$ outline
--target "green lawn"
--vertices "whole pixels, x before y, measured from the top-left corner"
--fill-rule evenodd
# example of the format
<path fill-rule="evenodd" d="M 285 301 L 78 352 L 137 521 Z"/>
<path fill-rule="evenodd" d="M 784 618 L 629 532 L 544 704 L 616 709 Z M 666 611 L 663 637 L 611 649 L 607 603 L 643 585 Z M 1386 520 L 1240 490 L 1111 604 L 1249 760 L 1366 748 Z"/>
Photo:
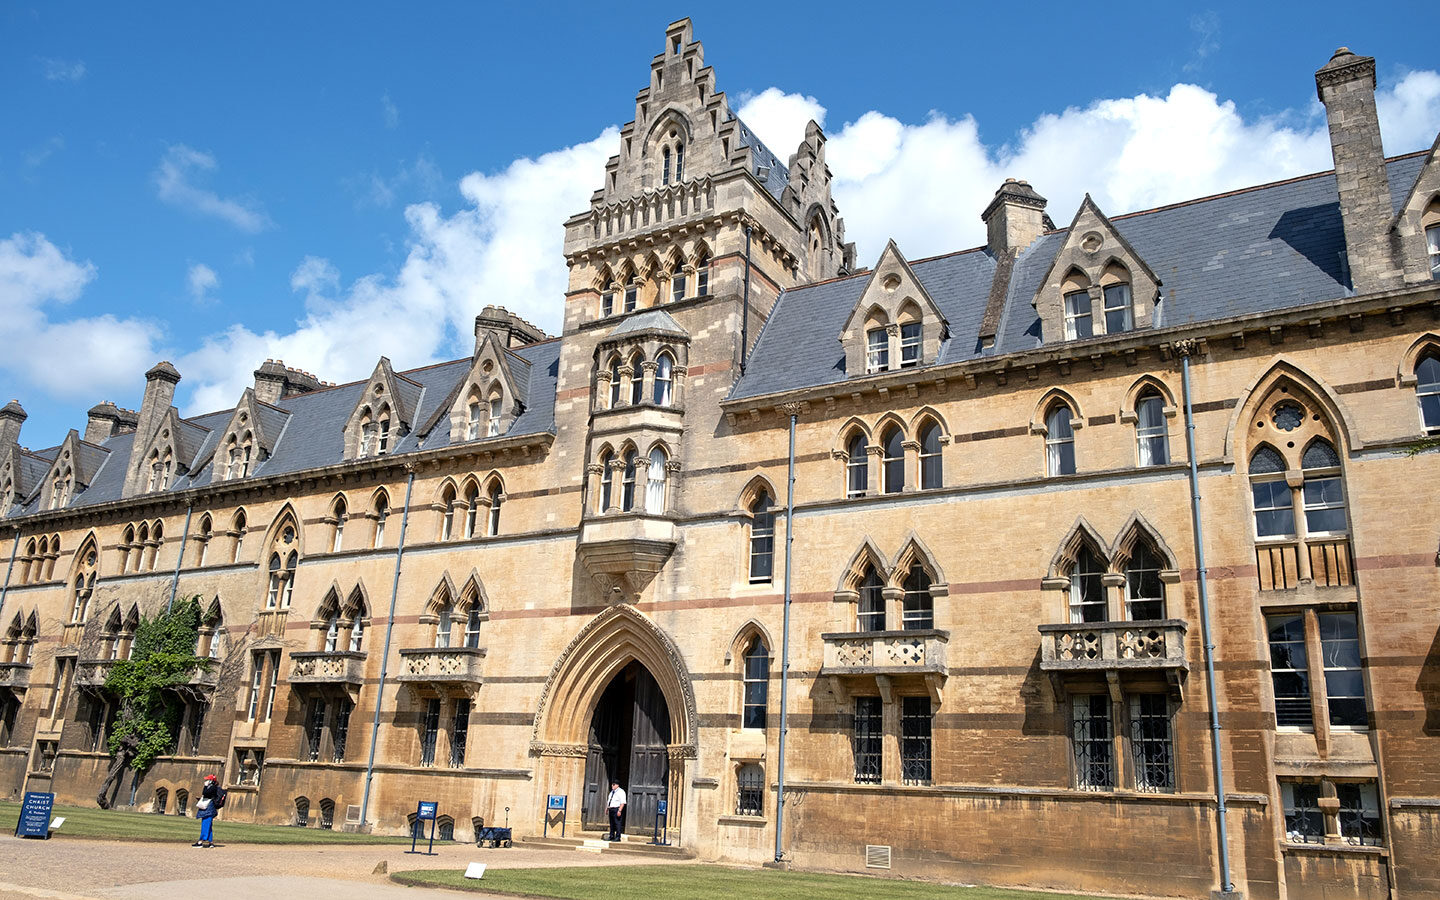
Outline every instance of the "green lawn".
<path fill-rule="evenodd" d="M 590 900 L 599 896 L 612 900 L 711 900 L 720 896 L 732 900 L 769 900 L 778 896 L 791 900 L 846 900 L 853 897 L 868 900 L 1076 900 L 1095 900 L 1094 896 L 946 885 L 872 877 L 733 868 L 707 865 L 585 867 L 556 869 L 490 869 L 481 880 L 466 879 L 460 870 L 421 870 L 392 873 L 391 880 L 411 886 L 436 887 L 568 900 Z"/>
<path fill-rule="evenodd" d="M 189 817 L 150 814 L 127 811 L 56 805 L 51 817 L 64 816 L 66 821 L 55 834 L 59 837 L 102 838 L 139 841 L 192 842 L 199 837 L 199 821 Z M 223 811 L 215 826 L 216 843 L 275 844 L 326 844 L 349 843 L 389 844 L 408 843 L 408 838 L 344 833 L 312 827 L 303 828 L 226 822 Z M 14 833 L 21 804 L 13 801 L 0 801 L 0 829 Z"/>

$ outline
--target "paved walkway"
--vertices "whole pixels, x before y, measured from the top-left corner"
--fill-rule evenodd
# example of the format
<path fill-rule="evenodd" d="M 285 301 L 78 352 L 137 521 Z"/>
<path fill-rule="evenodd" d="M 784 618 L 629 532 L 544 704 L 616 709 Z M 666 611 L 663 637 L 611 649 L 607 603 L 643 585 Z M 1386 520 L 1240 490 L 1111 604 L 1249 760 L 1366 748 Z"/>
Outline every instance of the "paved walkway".
<path fill-rule="evenodd" d="M 342 896 L 347 900 L 416 900 L 427 895 L 389 881 L 387 876 L 371 874 L 380 861 L 386 862 L 390 871 L 438 868 L 462 869 L 470 862 L 484 862 L 495 868 L 662 864 L 667 861 L 560 850 L 522 848 L 480 848 L 463 844 L 436 845 L 436 856 L 407 855 L 403 845 L 228 845 L 205 851 L 182 844 L 105 841 L 58 837 L 43 842 L 0 835 L 0 900 L 39 898 L 58 900 L 267 900 L 290 896 Z M 434 896 L 459 897 L 456 892 L 438 891 Z M 485 896 L 467 892 L 468 899 Z"/>

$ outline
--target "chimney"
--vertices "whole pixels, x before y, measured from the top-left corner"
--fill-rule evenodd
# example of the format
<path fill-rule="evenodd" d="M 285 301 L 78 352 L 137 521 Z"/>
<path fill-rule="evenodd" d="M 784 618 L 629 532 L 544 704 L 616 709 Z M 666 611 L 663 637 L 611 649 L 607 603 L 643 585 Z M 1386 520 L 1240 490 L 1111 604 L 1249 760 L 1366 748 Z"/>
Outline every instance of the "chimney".
<path fill-rule="evenodd" d="M 1364 294 L 1402 286 L 1402 273 L 1393 256 L 1389 240 L 1389 225 L 1393 212 L 1375 100 L 1375 59 L 1357 56 L 1344 46 L 1315 75 L 1318 96 L 1326 109 L 1351 280 L 1355 293 Z"/>
<path fill-rule="evenodd" d="M 502 347 L 509 348 L 531 344 L 548 339 L 547 335 L 538 328 L 503 307 L 487 305 L 475 319 L 475 346 L 477 354 L 486 333 L 492 333 Z"/>
<path fill-rule="evenodd" d="M 100 444 L 120 430 L 121 411 L 112 401 L 106 401 L 91 408 L 87 414 L 87 425 L 83 438 L 87 442 L 94 444 Z"/>
<path fill-rule="evenodd" d="M 267 359 L 254 373 L 254 392 L 257 399 L 270 404 L 276 404 L 289 397 L 313 391 L 325 385 L 316 376 L 298 369 L 286 367 L 282 360 Z"/>
<path fill-rule="evenodd" d="M 993 199 L 980 216 L 987 227 L 987 244 L 991 254 L 997 257 L 1017 255 L 1041 235 L 1050 225 L 1044 211 L 1047 200 L 1037 193 L 1026 181 L 1008 178 L 997 190 Z"/>
<path fill-rule="evenodd" d="M 13 399 L 7 404 L 0 408 L 0 458 L 3 458 L 4 451 L 11 446 L 17 446 L 22 424 L 28 417 L 18 401 Z"/>
<path fill-rule="evenodd" d="M 122 494 L 127 497 L 139 493 L 145 483 L 145 462 L 142 451 L 155 434 L 173 403 L 175 388 L 181 376 L 171 363 L 163 360 L 146 373 L 146 384 L 136 425 L 136 434 L 132 446 L 126 481 Z"/>

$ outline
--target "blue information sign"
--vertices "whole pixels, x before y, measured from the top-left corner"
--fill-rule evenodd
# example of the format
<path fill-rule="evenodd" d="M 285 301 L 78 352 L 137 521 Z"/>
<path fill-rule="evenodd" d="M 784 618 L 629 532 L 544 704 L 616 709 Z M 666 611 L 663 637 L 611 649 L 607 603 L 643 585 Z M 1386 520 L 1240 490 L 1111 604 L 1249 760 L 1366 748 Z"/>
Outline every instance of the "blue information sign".
<path fill-rule="evenodd" d="M 438 803 L 431 801 L 421 801 L 418 806 L 417 815 L 417 820 L 431 821 L 436 819 L 437 813 Z"/>
<path fill-rule="evenodd" d="M 17 823 L 15 834 L 22 837 L 31 837 L 48 838 L 54 799 L 54 793 L 38 792 L 25 792 L 22 807 Z"/>
<path fill-rule="evenodd" d="M 560 811 L 566 810 L 567 806 L 567 795 L 547 795 L 547 810 Z"/>
<path fill-rule="evenodd" d="M 667 815 L 668 802 L 665 800 L 659 800 L 657 806 L 657 814 L 662 816 Z"/>

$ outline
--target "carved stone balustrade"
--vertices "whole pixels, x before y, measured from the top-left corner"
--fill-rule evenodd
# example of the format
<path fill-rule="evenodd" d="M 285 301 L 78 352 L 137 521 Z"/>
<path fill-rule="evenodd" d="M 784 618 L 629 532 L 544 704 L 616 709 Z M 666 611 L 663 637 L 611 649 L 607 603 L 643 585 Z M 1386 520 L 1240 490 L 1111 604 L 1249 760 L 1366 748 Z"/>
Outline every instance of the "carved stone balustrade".
<path fill-rule="evenodd" d="M 1076 674 L 1102 674 L 1115 685 L 1121 672 L 1145 672 L 1161 674 L 1177 686 L 1189 670 L 1185 653 L 1186 622 L 1177 619 L 1068 624 L 1043 624 L 1038 627 L 1041 635 L 1041 669 L 1051 674 L 1053 678 Z"/>
<path fill-rule="evenodd" d="M 839 698 L 855 693 L 855 688 L 874 688 L 888 703 L 892 691 L 897 687 L 907 690 L 921 685 L 937 704 L 940 699 L 940 692 L 948 673 L 946 654 L 949 632 L 942 629 L 821 634 L 824 650 L 820 677 L 829 678 L 832 692 Z"/>
<path fill-rule="evenodd" d="M 351 686 L 357 688 L 363 683 L 366 654 L 361 651 L 317 651 L 313 652 L 294 652 L 289 655 L 293 665 L 289 680 L 292 685 Z"/>
<path fill-rule="evenodd" d="M 6 662 L 0 664 L 0 688 L 23 689 L 28 687 L 32 667 L 30 663 Z"/>
<path fill-rule="evenodd" d="M 485 648 L 450 647 L 400 649 L 401 661 L 400 671 L 395 677 L 398 682 L 406 684 L 423 696 L 467 696 L 483 684 L 483 664 L 487 652 Z"/>
<path fill-rule="evenodd" d="M 78 662 L 75 678 L 75 684 L 78 688 L 96 691 L 103 689 L 106 681 L 116 661 L 109 659 L 83 659 Z"/>

